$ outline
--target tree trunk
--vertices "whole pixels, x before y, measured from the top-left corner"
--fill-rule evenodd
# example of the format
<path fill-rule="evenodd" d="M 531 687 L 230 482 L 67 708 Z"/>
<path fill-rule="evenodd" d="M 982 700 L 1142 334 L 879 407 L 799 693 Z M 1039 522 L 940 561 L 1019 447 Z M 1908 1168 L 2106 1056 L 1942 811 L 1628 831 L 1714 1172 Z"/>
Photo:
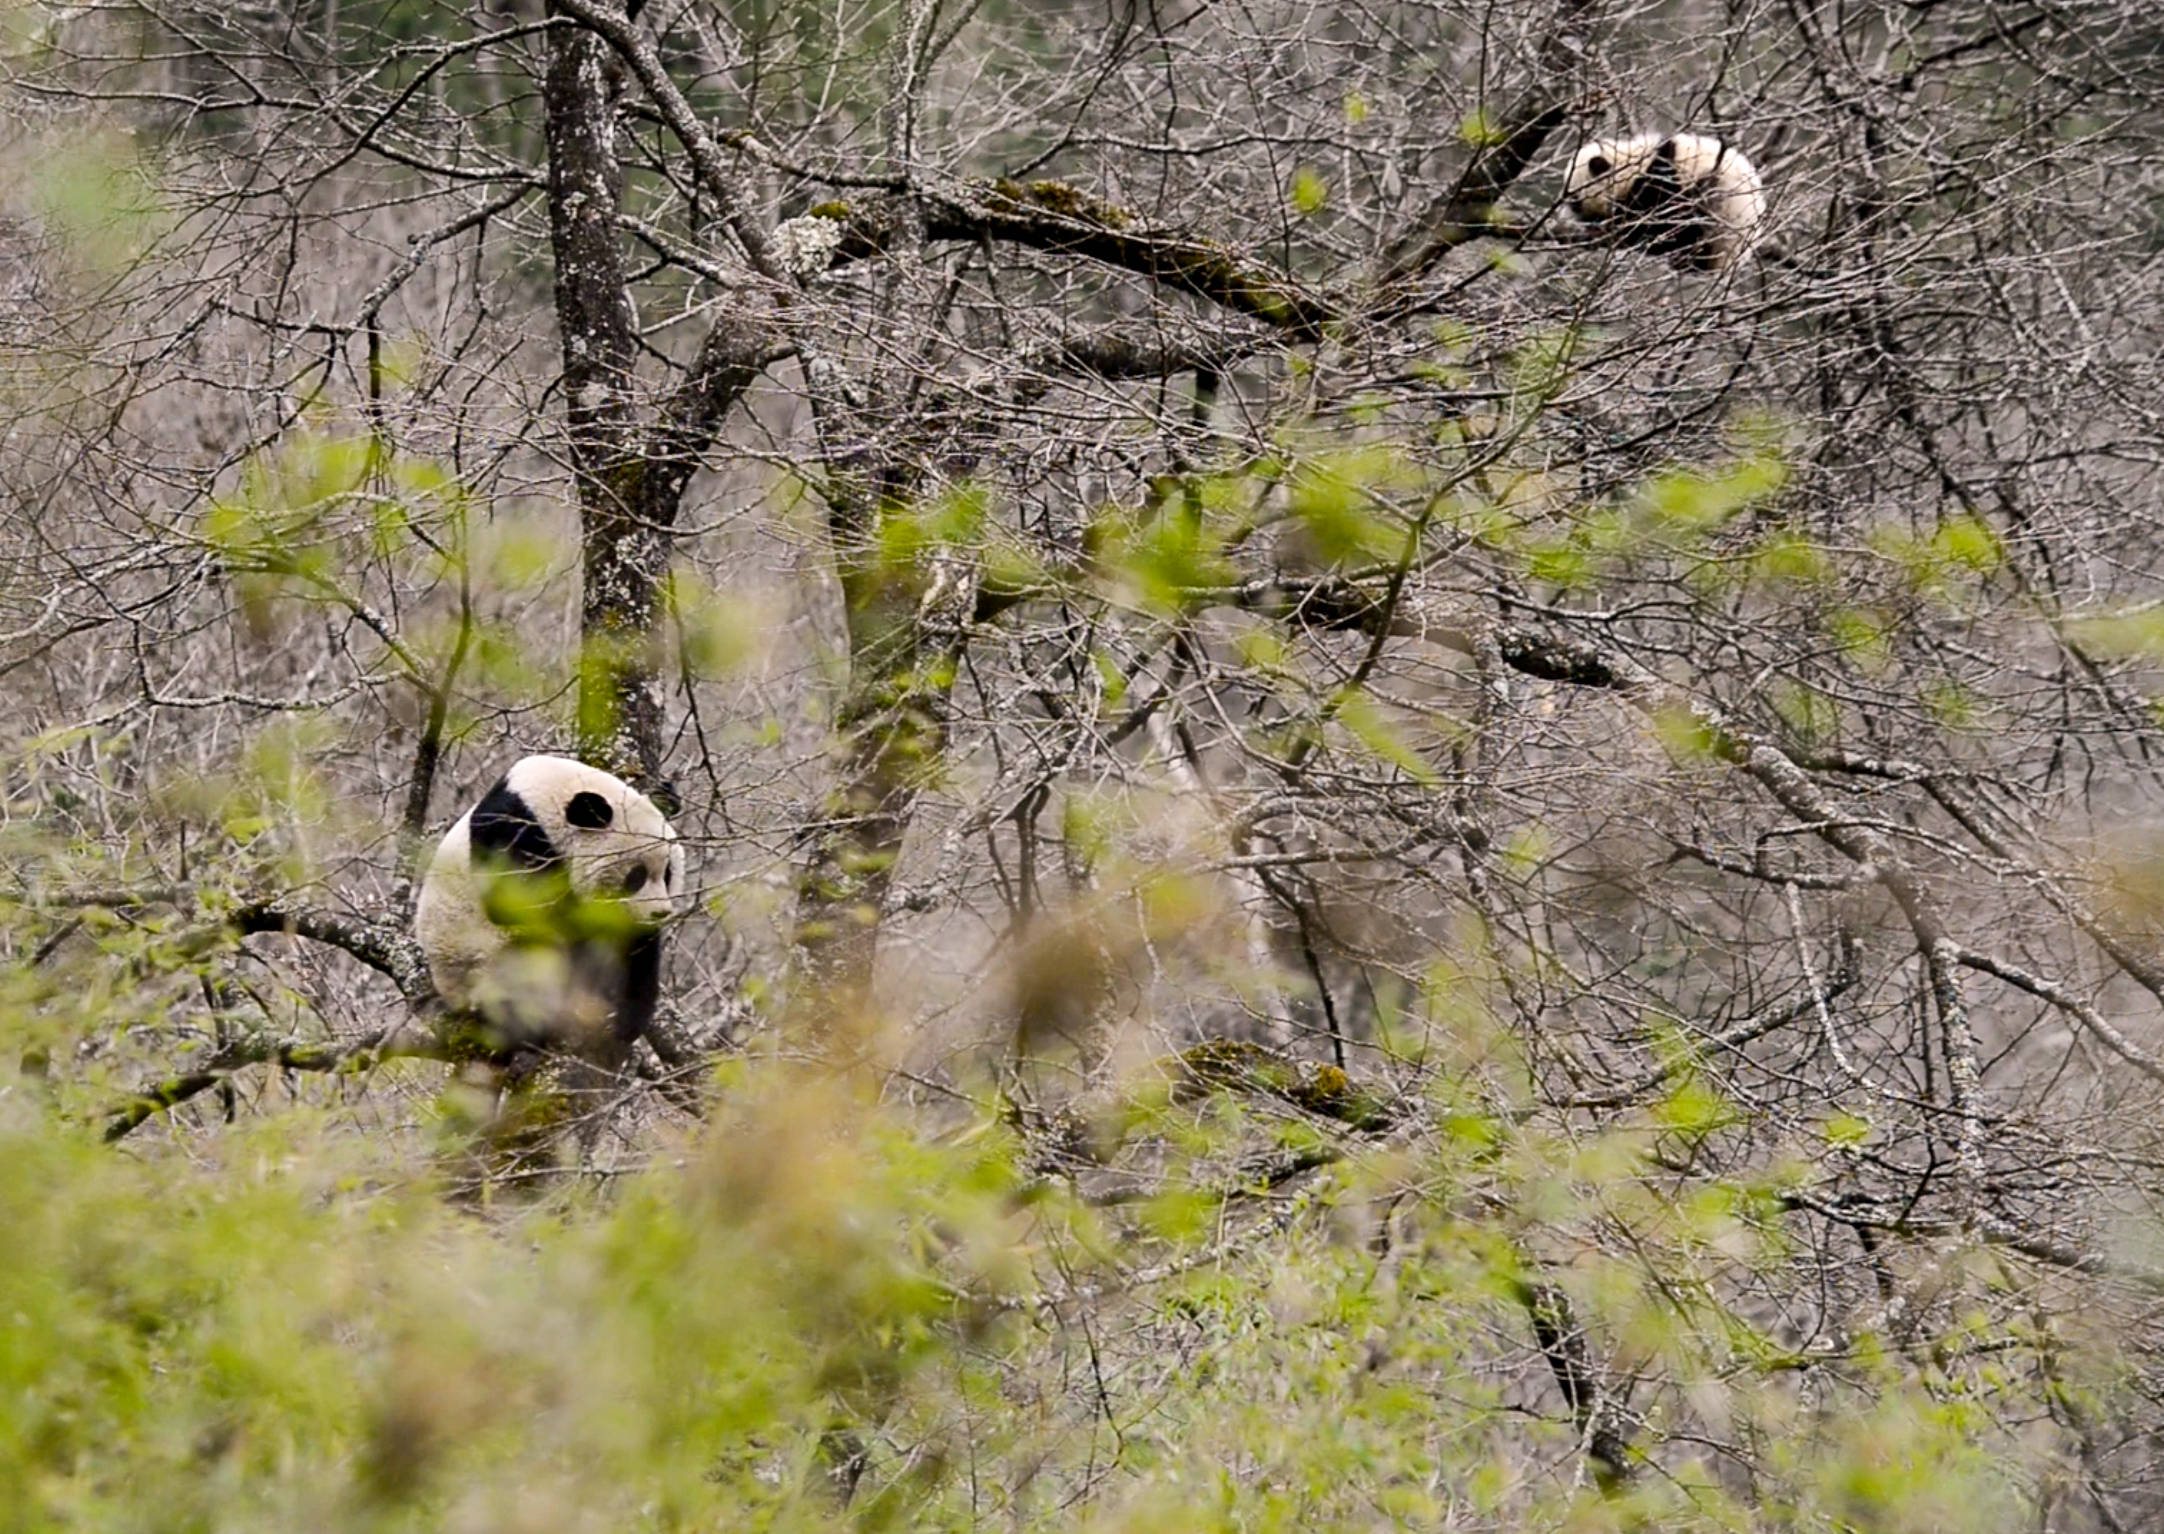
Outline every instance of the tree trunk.
<path fill-rule="evenodd" d="M 604 40 L 578 26 L 552 28 L 543 97 L 549 146 L 549 209 L 571 458 L 581 522 L 583 593 L 578 712 L 582 756 L 645 788 L 660 782 L 664 711 L 654 650 L 680 480 L 663 500 L 645 457 L 636 389 L 637 325 L 616 227 L 623 184 L 615 144 L 620 65 Z"/>
<path fill-rule="evenodd" d="M 839 575 L 846 606 L 850 673 L 836 717 L 836 776 L 817 835 L 799 876 L 794 943 L 815 1031 L 824 1033 L 861 1019 L 868 1008 L 880 921 L 904 838 L 921 792 L 936 773 L 948 747 L 950 696 L 975 595 L 975 573 L 960 560 L 941 557 L 904 565 L 880 559 L 877 539 L 857 536 L 839 558 Z"/>

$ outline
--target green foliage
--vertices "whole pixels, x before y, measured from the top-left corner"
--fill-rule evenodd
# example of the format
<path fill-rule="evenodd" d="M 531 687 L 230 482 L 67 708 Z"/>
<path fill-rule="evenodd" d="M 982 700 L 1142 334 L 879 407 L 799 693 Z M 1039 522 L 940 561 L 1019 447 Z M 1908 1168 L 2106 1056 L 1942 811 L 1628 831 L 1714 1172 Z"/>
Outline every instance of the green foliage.
<path fill-rule="evenodd" d="M 1487 110 L 1480 109 L 1466 117 L 1459 125 L 1459 135 L 1465 143 L 1477 149 L 1493 148 L 1505 142 L 1509 136 L 1506 128 Z"/>
<path fill-rule="evenodd" d="M 1368 752 L 1397 768 L 1416 782 L 1432 785 L 1440 781 L 1438 774 L 1414 746 L 1404 738 L 1388 715 L 1369 695 L 1358 689 L 1347 689 L 1335 701 L 1335 718 Z"/>
<path fill-rule="evenodd" d="M 1287 487 L 1291 512 L 1299 519 L 1321 558 L 1330 563 L 1378 559 L 1396 553 L 1405 539 L 1402 529 L 1394 524 L 1385 497 L 1387 492 L 1417 484 L 1417 474 L 1399 453 L 1380 444 L 1304 455 L 1289 477 Z"/>
<path fill-rule="evenodd" d="M 1224 531 L 1221 519 L 1169 507 L 1143 516 L 1108 506 L 1087 530 L 1086 545 L 1117 595 L 1157 613 L 1178 614 L 1207 604 L 1209 590 L 1226 585 L 1233 577 L 1233 567 L 1224 555 Z"/>
<path fill-rule="evenodd" d="M 1843 607 L 1829 610 L 1821 620 L 1825 629 L 1851 663 L 1868 674 L 1883 671 L 1892 661 L 1892 624 L 1884 614 L 1866 609 Z"/>
<path fill-rule="evenodd" d="M 1777 454 L 1769 450 L 1749 454 L 1720 469 L 1685 468 L 1655 476 L 1641 489 L 1638 499 L 1653 530 L 1686 536 L 1707 534 L 1719 528 L 1741 511 L 1777 492 L 1786 481 L 1786 468 Z"/>
<path fill-rule="evenodd" d="M 1294 176 L 1289 199 L 1296 212 L 1308 218 L 1322 211 L 1328 200 L 1329 192 L 1328 182 L 1317 169 L 1311 166 L 1302 166 Z"/>
<path fill-rule="evenodd" d="M 1873 548 L 1896 568 L 1914 591 L 1946 603 L 1954 603 L 1962 594 L 1997 573 L 2005 562 L 2004 549 L 1996 533 L 1979 518 L 1964 515 L 1945 518 L 1926 535 L 1891 527 L 1878 528 L 1871 539 Z"/>
<path fill-rule="evenodd" d="M 1827 1143 L 1838 1148 L 1851 1149 L 1859 1147 L 1867 1141 L 1872 1130 L 1868 1120 L 1845 1112 L 1832 1115 L 1822 1128 Z"/>
<path fill-rule="evenodd" d="M 1833 575 L 1826 552 L 1789 529 L 1777 529 L 1756 540 L 1739 559 L 1720 540 L 1741 514 L 1776 497 L 1787 481 L 1787 468 L 1777 446 L 1766 444 L 1716 466 L 1684 466 L 1652 476 L 1627 500 L 1574 513 L 1563 532 L 1550 526 L 1530 528 L 1513 540 L 1528 576 L 1566 591 L 1594 586 L 1613 569 L 1674 561 L 1696 585 L 1711 592 L 1741 579 L 1769 588 L 1823 583 Z"/>
<path fill-rule="evenodd" d="M 984 538 L 991 506 L 989 494 L 981 485 L 966 482 L 915 506 L 888 506 L 878 523 L 881 561 L 894 569 L 913 567 L 930 553 L 949 547 L 973 547 Z"/>
<path fill-rule="evenodd" d="M 675 620 L 684 665 L 696 675 L 710 678 L 731 674 L 755 659 L 764 647 L 770 615 L 761 602 L 711 588 L 690 568 L 680 565 L 671 571 L 666 602 Z"/>
<path fill-rule="evenodd" d="M 1126 1213 L 1030 1170 L 1028 1146 L 994 1113 L 935 1136 L 838 1076 L 743 1060 L 716 1077 L 713 1119 L 691 1144 L 609 1189 L 479 1209 L 448 1202 L 406 1145 L 343 1131 L 334 1116 L 295 1110 L 231 1130 L 190 1156 L 102 1148 L 30 1077 L 0 1084 L 0 1485 L 14 1528 L 248 1529 L 1018 1527 L 1350 1529 L 1449 1522 L 1467 1529 L 1990 1529 L 2007 1526 L 2009 1463 L 1982 1398 L 2014 1412 L 2024 1386 L 1988 1320 L 1972 1337 L 1993 1378 L 1949 1359 L 1932 1388 L 1855 1357 L 1809 1361 L 1719 1297 L 1784 1255 L 1772 1190 L 1711 1177 L 1678 1181 L 1654 1162 L 1738 1124 L 1736 1107 L 1694 1071 L 1593 1135 L 1560 1132 L 1508 1104 L 1525 1086 L 1512 1046 L 1462 1005 L 1462 978 L 1439 971 L 1430 1012 L 1447 1023 L 1427 1093 L 1438 1133 L 1400 1136 L 1411 1102 L 1374 1096 L 1340 1071 L 1225 1042 L 1169 1065 L 1172 1091 L 1139 1090 L 1090 1134 L 1104 1156 L 1132 1146 L 1166 1176 Z M 1688 1458 L 1607 1498 L 1576 1482 L 1577 1428 L 1558 1406 L 1524 1413 L 1526 1284 L 1552 1282 L 1641 1375 L 1682 1387 L 1662 1413 L 1717 1400 L 1730 1434 L 1758 1448 L 1755 1498 Z M 869 1468 L 845 1511 L 833 1491 L 837 1458 L 860 1451 Z M 7 1050 L 15 1059 L 28 1015 L 3 1001 Z M 1597 1234 L 1618 1222 L 1633 1239 L 1605 1250 Z M 1324 1168 L 1292 1182 L 1272 1164 Z"/>
<path fill-rule="evenodd" d="M 1815 585 L 1828 581 L 1834 572 L 1831 561 L 1823 549 L 1793 531 L 1781 530 L 1770 534 L 1760 542 L 1751 557 L 1751 573 L 1757 580 L 1770 585 L 1792 584 Z"/>
<path fill-rule="evenodd" d="M 138 156 L 133 140 L 115 132 L 50 141 L 36 154 L 31 191 L 35 205 L 76 258 L 105 271 L 117 270 L 142 257 L 172 223 L 156 185 L 154 168 Z"/>

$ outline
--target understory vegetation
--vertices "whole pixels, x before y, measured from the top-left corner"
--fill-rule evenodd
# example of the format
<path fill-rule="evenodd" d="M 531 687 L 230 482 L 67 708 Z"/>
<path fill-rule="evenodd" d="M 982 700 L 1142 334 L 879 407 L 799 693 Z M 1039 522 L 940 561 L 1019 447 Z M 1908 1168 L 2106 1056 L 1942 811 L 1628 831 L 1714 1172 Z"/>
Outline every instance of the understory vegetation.
<path fill-rule="evenodd" d="M 11 1530 L 1436 1529 L 1471 1531 L 2125 1531 L 2164 1518 L 2164 1214 L 2164 18 L 2129 0 L 1617 0 L 1156 3 L 1122 0 L 266 0 L 97 0 L 0 16 L 0 1524 Z M 688 854 L 653 1025 L 607 1054 L 566 1033 L 536 1065 L 439 997 L 411 917 L 432 848 L 515 759 L 573 754 L 661 804 Z M 1588 138 L 1683 130 L 1747 152 L 1768 210 L 1733 268 L 1674 259 L 1676 228 L 1584 223 L 1565 206 L 1567 167 Z"/>

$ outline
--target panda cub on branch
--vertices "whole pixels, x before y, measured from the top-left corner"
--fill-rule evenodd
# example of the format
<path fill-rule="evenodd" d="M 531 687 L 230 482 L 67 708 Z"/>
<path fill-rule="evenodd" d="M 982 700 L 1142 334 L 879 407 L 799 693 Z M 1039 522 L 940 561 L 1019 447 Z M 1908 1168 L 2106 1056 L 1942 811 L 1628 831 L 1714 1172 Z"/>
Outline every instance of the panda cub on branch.
<path fill-rule="evenodd" d="M 627 1048 L 651 1022 L 659 997 L 661 932 L 683 883 L 683 857 L 673 829 L 651 799 L 609 773 L 561 756 L 537 755 L 522 758 L 446 833 L 425 875 L 415 912 L 415 930 L 439 993 L 450 1006 L 480 1015 L 499 1050 L 539 1044 L 591 1054 Z"/>
<path fill-rule="evenodd" d="M 1757 242 L 1767 209 L 1763 181 L 1743 152 L 1712 136 L 1690 133 L 1595 139 L 1580 147 L 1567 177 L 1565 198 L 1575 216 L 1616 242 L 1667 257 L 1680 269 L 1714 273 L 1732 270 Z"/>

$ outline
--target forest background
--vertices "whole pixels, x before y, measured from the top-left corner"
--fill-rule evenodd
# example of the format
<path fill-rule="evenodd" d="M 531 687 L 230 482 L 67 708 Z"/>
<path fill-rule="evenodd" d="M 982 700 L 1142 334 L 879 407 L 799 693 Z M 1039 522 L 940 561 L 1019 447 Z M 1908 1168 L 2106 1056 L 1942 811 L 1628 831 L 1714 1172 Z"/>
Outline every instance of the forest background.
<path fill-rule="evenodd" d="M 2163 581 L 2164 17 L 2135 0 L 1377 0 L 596 0 L 10 3 L 0 11 L 0 689 L 0 1511 L 18 1529 L 1224 1528 L 2126 1530 L 2164 1517 L 2164 585 Z M 670 931 L 664 1013 L 623 1072 L 503 1155 L 408 929 L 416 877 L 437 835 L 521 754 L 574 752 L 672 805 L 695 887 Z M 1684 128 L 1725 137 L 1767 177 L 1768 238 L 1737 270 L 1703 276 L 1592 238 L 1557 206 L 1570 153 L 1591 133 Z"/>

